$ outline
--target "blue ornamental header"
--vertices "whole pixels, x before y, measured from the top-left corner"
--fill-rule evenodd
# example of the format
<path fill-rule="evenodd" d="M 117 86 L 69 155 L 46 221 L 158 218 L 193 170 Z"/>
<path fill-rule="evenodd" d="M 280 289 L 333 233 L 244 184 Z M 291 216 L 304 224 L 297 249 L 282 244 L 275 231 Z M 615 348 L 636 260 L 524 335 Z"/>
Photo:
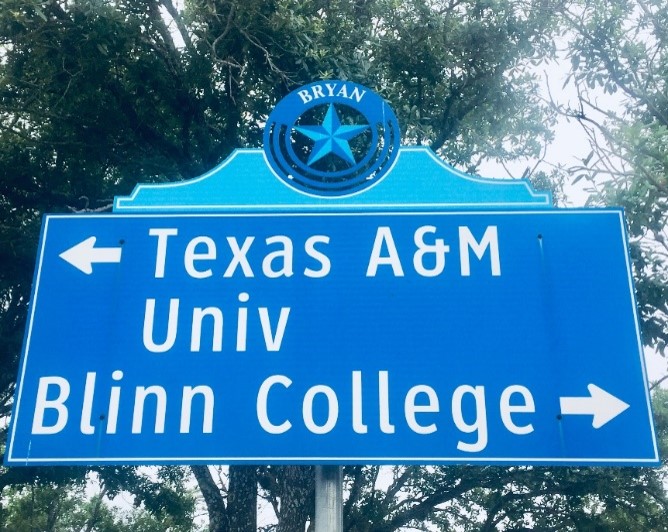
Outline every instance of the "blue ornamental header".
<path fill-rule="evenodd" d="M 400 128 L 394 112 L 384 99 L 367 87 L 349 81 L 323 80 L 298 88 L 280 101 L 269 116 L 264 130 L 264 149 L 237 149 L 217 167 L 202 176 L 182 182 L 155 185 L 141 184 L 127 197 L 116 197 L 113 212 L 279 212 L 431 209 L 492 208 L 548 208 L 552 206 L 550 192 L 536 192 L 527 180 L 489 179 L 463 173 L 448 165 L 426 146 L 401 146 Z"/>

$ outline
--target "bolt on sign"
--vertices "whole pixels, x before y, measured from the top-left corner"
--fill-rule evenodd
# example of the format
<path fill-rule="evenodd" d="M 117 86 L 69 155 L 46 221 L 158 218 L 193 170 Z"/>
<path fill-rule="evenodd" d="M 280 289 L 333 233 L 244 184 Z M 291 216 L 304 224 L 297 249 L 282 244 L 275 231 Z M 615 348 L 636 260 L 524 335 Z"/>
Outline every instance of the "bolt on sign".
<path fill-rule="evenodd" d="M 391 107 L 372 90 L 354 83 L 330 80 L 303 86 L 278 103 L 266 123 L 263 149 L 241 149 L 203 176 L 179 183 L 137 186 L 130 196 L 115 198 L 113 214 L 44 216 L 5 464 L 9 465 L 210 463 L 658 465 L 659 460 L 640 337 L 623 212 L 619 209 L 553 209 L 549 193 L 535 191 L 526 180 L 485 179 L 456 171 L 425 147 L 400 146 L 400 129 Z"/>

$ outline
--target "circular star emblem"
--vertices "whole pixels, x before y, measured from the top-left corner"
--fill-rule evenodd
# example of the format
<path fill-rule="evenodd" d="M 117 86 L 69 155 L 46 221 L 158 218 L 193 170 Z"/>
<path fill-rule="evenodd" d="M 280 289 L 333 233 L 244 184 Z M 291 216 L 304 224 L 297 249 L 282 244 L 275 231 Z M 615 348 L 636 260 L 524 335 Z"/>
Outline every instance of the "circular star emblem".
<path fill-rule="evenodd" d="M 303 192 L 320 196 L 341 196 L 356 193 L 375 184 L 386 174 L 397 155 L 400 139 L 398 123 L 392 110 L 384 100 L 367 88 L 350 82 L 336 81 L 322 81 L 301 87 L 281 100 L 269 117 L 264 134 L 265 153 L 270 166 L 286 184 Z"/>
<path fill-rule="evenodd" d="M 294 129 L 315 142 L 307 163 L 310 166 L 324 157 L 330 154 L 334 154 L 352 166 L 356 161 L 348 141 L 357 136 L 369 128 L 369 125 L 342 125 L 335 109 L 334 104 L 330 104 L 322 124 L 317 126 L 295 126 Z"/>

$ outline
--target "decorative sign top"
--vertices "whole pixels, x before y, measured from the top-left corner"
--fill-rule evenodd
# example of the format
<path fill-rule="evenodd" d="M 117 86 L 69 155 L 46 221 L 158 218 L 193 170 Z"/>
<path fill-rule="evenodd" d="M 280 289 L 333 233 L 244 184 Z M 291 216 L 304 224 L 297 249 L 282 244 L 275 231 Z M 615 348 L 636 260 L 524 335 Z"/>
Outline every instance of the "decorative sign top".
<path fill-rule="evenodd" d="M 252 149 L 237 150 L 220 165 L 209 172 L 192 180 L 164 184 L 141 184 L 136 187 L 130 196 L 114 198 L 114 213 L 253 212 L 295 212 L 412 210 L 510 208 L 552 208 L 552 200 L 549 192 L 535 192 L 527 180 L 487 179 L 462 173 L 445 163 L 428 147 L 401 147 L 390 175 L 362 193 L 343 197 L 319 197 L 305 194 L 287 186 L 271 169 L 262 150 Z"/>
<path fill-rule="evenodd" d="M 187 181 L 155 185 L 139 184 L 130 196 L 115 198 L 114 213 L 163 212 L 291 212 L 300 211 L 419 210 L 475 208 L 548 208 L 553 205 L 550 192 L 536 192 L 526 179 L 489 179 L 463 173 L 443 162 L 428 146 L 401 147 L 399 126 L 395 115 L 388 103 L 370 89 L 351 82 L 321 81 L 297 89 L 280 101 L 268 118 L 264 136 L 264 149 L 238 149 L 217 167 L 201 176 Z"/>

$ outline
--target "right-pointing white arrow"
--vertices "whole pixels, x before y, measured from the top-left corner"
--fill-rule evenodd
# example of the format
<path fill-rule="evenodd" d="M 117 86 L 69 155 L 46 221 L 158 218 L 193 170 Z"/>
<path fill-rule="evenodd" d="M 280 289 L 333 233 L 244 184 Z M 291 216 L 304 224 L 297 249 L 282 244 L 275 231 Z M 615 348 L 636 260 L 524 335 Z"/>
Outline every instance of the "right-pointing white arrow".
<path fill-rule="evenodd" d="M 61 253 L 59 256 L 64 260 L 83 272 L 90 275 L 94 271 L 92 267 L 93 263 L 119 263 L 121 260 L 121 254 L 122 248 L 111 248 L 95 247 L 96 237 L 92 236 Z"/>
<path fill-rule="evenodd" d="M 561 415 L 593 415 L 592 425 L 594 429 L 598 429 L 623 412 L 631 406 L 601 388 L 593 384 L 589 384 L 588 389 L 590 393 L 590 397 L 560 397 Z"/>

